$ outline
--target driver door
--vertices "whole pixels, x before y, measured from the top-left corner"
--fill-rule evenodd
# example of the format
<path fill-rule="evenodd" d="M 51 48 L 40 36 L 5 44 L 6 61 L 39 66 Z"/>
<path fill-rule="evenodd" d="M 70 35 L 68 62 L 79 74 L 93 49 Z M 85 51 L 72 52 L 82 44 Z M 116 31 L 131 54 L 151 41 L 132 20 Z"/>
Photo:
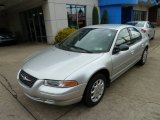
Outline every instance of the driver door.
<path fill-rule="evenodd" d="M 129 48 L 129 50 L 117 52 L 118 53 L 112 53 L 112 78 L 110 79 L 114 79 L 113 80 L 120 76 L 121 74 L 125 72 L 130 65 L 131 63 L 132 54 L 130 53 L 132 53 L 132 49 Z M 117 42 L 116 40 L 115 47 L 121 46 L 120 45 L 129 43 L 131 39 L 130 36 L 130 35 L 127 28 L 123 29 L 119 32 L 119 34 L 117 38 Z"/>

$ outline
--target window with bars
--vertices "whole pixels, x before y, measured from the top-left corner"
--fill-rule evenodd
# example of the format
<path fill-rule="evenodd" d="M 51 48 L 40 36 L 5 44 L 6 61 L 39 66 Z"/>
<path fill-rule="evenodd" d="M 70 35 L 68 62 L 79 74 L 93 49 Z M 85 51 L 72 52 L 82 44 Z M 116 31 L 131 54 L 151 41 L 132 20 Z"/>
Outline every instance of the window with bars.
<path fill-rule="evenodd" d="M 147 19 L 147 11 L 143 11 L 135 10 L 133 12 L 133 20 L 136 21 L 146 21 Z"/>

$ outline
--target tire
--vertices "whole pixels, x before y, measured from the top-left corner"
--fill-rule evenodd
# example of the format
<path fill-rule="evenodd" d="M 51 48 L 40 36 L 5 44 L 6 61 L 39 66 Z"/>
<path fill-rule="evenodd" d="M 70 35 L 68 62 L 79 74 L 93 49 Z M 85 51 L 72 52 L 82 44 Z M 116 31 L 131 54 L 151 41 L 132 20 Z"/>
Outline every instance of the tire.
<path fill-rule="evenodd" d="M 147 60 L 148 52 L 148 48 L 144 48 L 146 49 L 143 51 L 142 57 L 141 55 L 141 60 L 139 61 L 139 65 L 141 65 L 141 66 L 145 64 Z"/>
<path fill-rule="evenodd" d="M 102 74 L 96 74 L 96 75 L 92 77 L 90 81 L 89 81 L 84 93 L 83 100 L 84 104 L 89 107 L 92 107 L 98 104 L 101 100 L 104 94 L 106 87 L 106 77 Z"/>

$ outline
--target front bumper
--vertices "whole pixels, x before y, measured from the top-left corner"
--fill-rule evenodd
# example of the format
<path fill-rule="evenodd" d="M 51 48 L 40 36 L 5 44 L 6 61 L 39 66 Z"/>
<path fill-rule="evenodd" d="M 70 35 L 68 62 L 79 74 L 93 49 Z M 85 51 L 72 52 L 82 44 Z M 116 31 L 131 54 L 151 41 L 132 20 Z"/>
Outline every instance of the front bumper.
<path fill-rule="evenodd" d="M 43 85 L 44 81 L 45 80 L 37 80 L 31 88 L 30 88 L 22 83 L 21 82 L 19 79 L 18 82 L 23 90 L 26 96 L 33 100 L 49 104 L 60 105 L 68 105 L 76 103 L 81 101 L 86 85 L 87 84 L 82 84 L 74 87 L 66 88 L 57 88 Z"/>

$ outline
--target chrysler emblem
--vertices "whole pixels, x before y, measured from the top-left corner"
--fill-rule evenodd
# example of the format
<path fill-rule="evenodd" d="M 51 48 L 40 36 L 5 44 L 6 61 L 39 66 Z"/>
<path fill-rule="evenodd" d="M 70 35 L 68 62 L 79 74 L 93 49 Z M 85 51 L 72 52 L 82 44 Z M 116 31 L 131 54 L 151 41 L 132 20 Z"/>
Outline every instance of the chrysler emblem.
<path fill-rule="evenodd" d="M 32 80 L 29 80 L 25 75 L 24 77 L 21 73 L 21 78 L 22 76 L 23 80 L 30 82 Z"/>

